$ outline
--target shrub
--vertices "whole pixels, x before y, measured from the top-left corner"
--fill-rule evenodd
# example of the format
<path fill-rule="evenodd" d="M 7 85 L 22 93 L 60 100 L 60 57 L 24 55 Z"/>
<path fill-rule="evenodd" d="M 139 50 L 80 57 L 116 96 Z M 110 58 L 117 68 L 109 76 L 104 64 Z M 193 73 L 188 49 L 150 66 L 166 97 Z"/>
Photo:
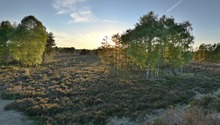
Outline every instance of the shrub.
<path fill-rule="evenodd" d="M 82 49 L 80 52 L 80 55 L 87 55 L 91 52 L 90 51 L 86 49 Z"/>

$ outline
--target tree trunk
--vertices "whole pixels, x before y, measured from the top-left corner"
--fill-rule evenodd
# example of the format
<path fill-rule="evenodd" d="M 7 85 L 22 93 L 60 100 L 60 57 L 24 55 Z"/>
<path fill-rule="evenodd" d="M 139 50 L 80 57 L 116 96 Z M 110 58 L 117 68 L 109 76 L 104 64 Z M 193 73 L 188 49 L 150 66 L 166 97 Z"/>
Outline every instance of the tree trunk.
<path fill-rule="evenodd" d="M 149 67 L 147 65 L 146 70 L 146 80 L 150 79 L 149 78 Z"/>
<path fill-rule="evenodd" d="M 159 67 L 160 65 L 158 60 L 158 62 L 156 74 L 157 79 L 159 76 Z"/>

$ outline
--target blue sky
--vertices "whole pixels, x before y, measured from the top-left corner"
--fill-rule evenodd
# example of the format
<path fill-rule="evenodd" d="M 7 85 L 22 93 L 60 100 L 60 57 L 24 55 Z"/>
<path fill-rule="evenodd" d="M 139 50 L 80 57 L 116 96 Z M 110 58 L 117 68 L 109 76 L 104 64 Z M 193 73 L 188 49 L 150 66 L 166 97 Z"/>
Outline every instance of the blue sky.
<path fill-rule="evenodd" d="M 165 15 L 174 17 L 178 23 L 188 20 L 192 23 L 193 29 L 193 34 L 195 37 L 195 42 L 194 47 L 198 46 L 202 43 L 215 43 L 220 42 L 220 4 L 220 0 L 0 0 L 0 21 L 7 20 L 18 23 L 26 16 L 33 15 L 38 19 L 46 26 L 47 30 L 54 33 L 57 46 L 62 47 L 74 47 L 79 49 L 84 48 L 94 49 L 101 45 L 102 39 L 106 36 L 112 37 L 110 36 L 116 33 L 121 33 L 127 29 L 133 28 L 135 23 L 137 23 L 140 17 L 150 11 L 153 11 L 160 16 Z"/>

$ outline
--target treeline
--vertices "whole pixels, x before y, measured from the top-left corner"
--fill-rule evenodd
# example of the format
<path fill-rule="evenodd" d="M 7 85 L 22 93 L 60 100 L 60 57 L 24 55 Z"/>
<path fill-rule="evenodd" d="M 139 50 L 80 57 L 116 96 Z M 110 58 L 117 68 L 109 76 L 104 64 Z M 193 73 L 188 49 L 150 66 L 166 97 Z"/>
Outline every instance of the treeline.
<path fill-rule="evenodd" d="M 198 49 L 194 54 L 194 60 L 196 61 L 209 62 L 220 63 L 220 43 L 216 43 L 218 44 L 201 44 Z"/>
<path fill-rule="evenodd" d="M 72 54 L 76 53 L 82 55 L 97 54 L 97 50 L 93 49 L 95 50 L 85 49 L 76 49 L 73 47 L 56 47 L 56 51 L 61 54 L 65 54 L 63 53 L 68 54 Z"/>
<path fill-rule="evenodd" d="M 28 17 L 24 17 L 18 25 L 14 24 L 12 24 L 8 21 L 2 21 L 0 25 L 0 63 L 7 65 L 8 63 L 15 62 L 19 63 L 25 66 L 35 66 L 41 64 L 42 60 L 47 58 L 45 57 L 49 56 L 52 56 L 56 44 L 54 38 L 53 33 L 49 33 L 46 31 L 46 27 L 37 19 L 33 16 L 26 16 Z"/>
<path fill-rule="evenodd" d="M 73 53 L 71 54 L 75 53 L 76 49 L 73 47 L 59 47 L 61 48 L 56 47 L 56 51 L 60 53 Z"/>
<path fill-rule="evenodd" d="M 115 46 L 109 45 L 107 38 L 104 39 L 103 46 L 99 50 L 99 54 L 102 60 L 109 63 L 109 64 L 113 64 L 117 67 L 124 67 L 132 69 L 146 70 L 146 78 L 157 78 L 160 73 L 171 74 L 182 74 L 182 68 L 189 63 L 193 56 L 191 52 L 194 37 L 191 32 L 192 30 L 191 22 L 187 21 L 181 23 L 177 23 L 173 17 L 168 17 L 164 15 L 160 18 L 151 11 L 147 14 L 139 18 L 139 22 L 135 24 L 135 28 L 128 30 L 122 34 L 116 34 L 112 36 L 112 41 L 115 42 Z"/>

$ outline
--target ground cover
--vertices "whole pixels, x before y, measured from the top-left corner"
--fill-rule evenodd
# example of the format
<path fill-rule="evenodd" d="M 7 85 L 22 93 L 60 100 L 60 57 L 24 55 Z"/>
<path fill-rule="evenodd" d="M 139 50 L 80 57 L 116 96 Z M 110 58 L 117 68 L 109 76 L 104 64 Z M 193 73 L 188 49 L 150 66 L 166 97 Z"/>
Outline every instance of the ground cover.
<path fill-rule="evenodd" d="M 0 88 L 2 92 L 1 98 L 6 99 L 15 99 L 16 101 L 5 107 L 6 110 L 13 109 L 24 112 L 39 124 L 61 124 L 65 125 L 72 124 L 93 124 L 98 125 L 107 124 L 112 117 L 121 118 L 126 118 L 137 123 L 144 123 L 147 119 L 147 114 L 159 109 L 165 109 L 170 106 L 191 104 L 194 100 L 194 97 L 198 94 L 208 94 L 213 93 L 220 88 L 220 66 L 212 64 L 193 63 L 184 69 L 184 74 L 181 76 L 164 76 L 156 80 L 145 80 L 145 75 L 144 71 L 133 71 L 117 70 L 101 63 L 97 55 L 62 54 L 57 57 L 56 61 L 38 67 L 30 68 L 22 68 L 13 66 L 1 67 L 0 74 Z M 195 103 L 203 106 L 212 105 L 219 106 L 219 102 L 216 100 L 214 104 L 204 103 L 205 104 L 199 102 Z M 212 109 L 217 111 L 217 108 Z"/>

